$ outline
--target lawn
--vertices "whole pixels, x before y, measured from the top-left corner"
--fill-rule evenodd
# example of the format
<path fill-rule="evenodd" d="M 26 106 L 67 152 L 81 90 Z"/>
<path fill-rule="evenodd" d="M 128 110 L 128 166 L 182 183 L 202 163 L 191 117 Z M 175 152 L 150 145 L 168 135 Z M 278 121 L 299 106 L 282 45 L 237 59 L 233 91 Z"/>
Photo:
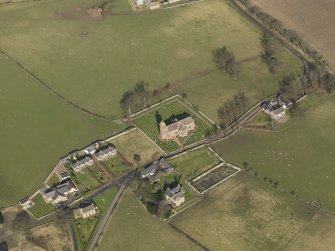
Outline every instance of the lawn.
<path fill-rule="evenodd" d="M 98 2 L 94 0 L 69 0 L 65 1 L 36 2 L 4 5 L 0 7 L 1 25 L 1 35 L 0 47 L 20 61 L 64 96 L 86 108 L 100 114 L 115 118 L 120 117 L 119 101 L 123 92 L 142 79 L 148 81 L 151 89 L 159 89 L 169 82 L 177 89 L 188 94 L 188 98 L 211 117 L 216 118 L 216 111 L 220 102 L 228 98 L 239 89 L 246 91 L 253 102 L 277 89 L 277 82 L 283 74 L 297 69 L 301 66 L 300 61 L 283 49 L 278 52 L 280 63 L 280 71 L 276 77 L 269 74 L 267 67 L 260 59 L 259 31 L 239 15 L 225 1 L 210 0 L 180 8 L 148 12 L 140 15 L 133 13 L 127 1 L 115 0 L 109 6 L 113 14 L 126 13 L 130 15 L 112 15 L 106 14 L 102 20 L 95 20 L 87 16 L 85 10 Z M 228 77 L 224 73 L 216 72 L 211 53 L 214 49 L 223 45 L 227 46 L 241 63 L 241 77 L 235 81 Z"/>
<path fill-rule="evenodd" d="M 80 246 L 83 248 L 81 250 L 86 246 L 91 235 L 98 221 L 99 215 L 95 215 L 85 219 L 82 218 L 74 219 L 74 226 L 75 224 L 77 239 L 81 242 Z"/>
<path fill-rule="evenodd" d="M 91 117 L 62 101 L 42 86 L 32 79 L 25 73 L 4 57 L 0 55 L 0 66 L 1 70 L 0 79 L 0 100 L 1 105 L 0 116 L 0 136 L 3 146 L 0 156 L 0 206 L 5 206 L 11 204 L 15 204 L 23 197 L 30 194 L 39 189 L 42 183 L 59 159 L 70 151 L 77 148 L 83 147 L 94 140 L 101 138 L 105 138 L 113 134 L 122 128 L 114 123 L 105 121 Z"/>
<path fill-rule="evenodd" d="M 150 162 L 155 159 L 156 159 L 164 153 L 154 144 L 141 132 L 137 129 L 125 134 L 119 137 L 113 138 L 112 142 L 116 147 L 117 151 L 131 164 L 135 165 L 136 164 L 133 159 L 134 154 L 139 154 L 141 158 L 140 164 L 144 164 Z"/>
<path fill-rule="evenodd" d="M 41 194 L 38 194 L 31 200 L 36 204 L 28 209 L 36 218 L 39 218 L 48 214 L 56 210 L 54 205 L 45 203 L 44 199 L 43 199 Z"/>
<path fill-rule="evenodd" d="M 129 171 L 129 169 L 125 164 L 121 157 L 118 155 L 116 156 L 111 158 L 103 162 L 109 170 L 114 178 L 121 176 L 125 174 Z"/>
<path fill-rule="evenodd" d="M 298 251 L 303 250 L 307 251 L 320 250 L 333 250 L 335 243 L 334 237 L 335 231 L 335 218 L 334 214 L 325 211 L 321 211 L 314 220 L 310 222 L 306 228 L 296 236 L 296 237 L 288 246 L 286 250 L 291 251 Z"/>
<path fill-rule="evenodd" d="M 145 250 L 149 251 L 160 250 L 201 250 L 191 242 L 171 228 L 170 226 L 157 218 L 150 215 L 146 210 L 138 201 L 133 193 L 128 190 L 126 190 L 109 222 L 97 250 L 103 251 L 106 250 Z"/>
<path fill-rule="evenodd" d="M 189 108 L 184 105 L 180 99 L 176 99 L 172 101 L 165 102 L 161 105 L 149 111 L 139 115 L 135 119 L 134 124 L 141 130 L 166 152 L 174 151 L 178 149 L 178 145 L 173 141 L 164 142 L 159 140 L 159 123 L 156 118 L 158 113 L 161 117 L 162 121 L 169 119 L 173 115 L 178 115 L 186 112 L 187 113 L 192 116 L 195 121 L 196 128 L 194 132 L 186 138 L 184 144 L 189 145 L 205 138 L 207 133 L 211 131 L 210 123 L 203 118 L 201 118 L 195 114 L 195 112 L 190 110 Z"/>
<path fill-rule="evenodd" d="M 278 131 L 271 132 L 267 132 L 244 130 L 232 137 L 213 146 L 214 149 L 224 157 L 224 159 L 239 166 L 243 167 L 243 162 L 247 162 L 249 167 L 253 168 L 252 172 L 257 171 L 260 178 L 267 177 L 279 183 L 280 189 L 288 193 L 294 192 L 297 196 L 306 201 L 319 203 L 323 207 L 331 211 L 335 211 L 335 198 L 334 194 L 335 186 L 335 170 L 334 166 L 335 144 L 335 134 L 334 127 L 335 115 L 334 110 L 335 100 L 335 96 L 331 96 L 320 104 L 309 109 L 303 118 Z M 320 98 L 311 97 L 304 100 L 301 105 L 305 106 L 315 104 Z"/>
<path fill-rule="evenodd" d="M 176 168 L 176 170 L 179 172 L 189 181 L 196 177 L 202 173 L 213 167 L 221 162 L 220 158 L 215 155 L 209 148 L 205 147 L 187 153 L 180 156 L 172 159 L 168 161 Z"/>
<path fill-rule="evenodd" d="M 240 173 L 210 191 L 199 203 L 175 216 L 171 221 L 171 223 L 206 247 L 210 250 L 222 250 L 222 246 L 226 250 L 282 250 L 285 246 L 310 219 L 317 209 L 309 207 L 292 197 L 276 190 L 262 181 L 248 174 Z"/>
<path fill-rule="evenodd" d="M 104 184 L 108 182 L 108 178 L 104 172 L 98 167 L 96 165 L 92 165 L 92 166 L 87 167 L 91 173 L 99 182 Z"/>
<path fill-rule="evenodd" d="M 47 183 L 49 186 L 50 187 L 52 187 L 56 185 L 60 182 L 58 176 L 57 177 L 56 173 L 53 173 L 51 177 L 49 179 Z"/>
<path fill-rule="evenodd" d="M 81 172 L 72 173 L 71 176 L 71 178 L 75 183 L 79 189 L 79 190 L 85 194 L 99 187 L 101 184 L 98 180 L 92 173 L 88 168 L 84 168 Z"/>
<path fill-rule="evenodd" d="M 98 207 L 101 212 L 105 212 L 105 211 L 111 203 L 113 200 L 116 194 L 117 190 L 118 189 L 114 187 L 112 188 L 107 190 L 100 195 L 98 197 L 94 198 L 94 202 L 97 207 Z"/>

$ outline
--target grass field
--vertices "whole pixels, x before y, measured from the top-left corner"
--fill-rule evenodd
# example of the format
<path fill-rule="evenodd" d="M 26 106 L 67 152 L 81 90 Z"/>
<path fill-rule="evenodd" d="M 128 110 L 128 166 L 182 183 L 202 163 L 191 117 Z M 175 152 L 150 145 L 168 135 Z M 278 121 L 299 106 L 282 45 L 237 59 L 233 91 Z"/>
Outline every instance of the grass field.
<path fill-rule="evenodd" d="M 39 218 L 48 214 L 56 210 L 54 205 L 45 203 L 44 199 L 43 199 L 41 194 L 38 194 L 31 200 L 36 204 L 28 209 L 36 218 Z"/>
<path fill-rule="evenodd" d="M 122 154 L 123 157 L 130 163 L 134 165 L 136 164 L 133 159 L 134 154 L 139 154 L 141 158 L 141 162 L 138 164 L 143 164 L 149 162 L 163 154 L 161 150 L 156 146 L 142 133 L 137 129 L 128 133 L 116 138 L 111 141 L 116 147 L 117 151 Z"/>
<path fill-rule="evenodd" d="M 334 34 L 335 27 L 333 14 L 335 9 L 335 5 L 334 1 L 322 0 L 315 1 L 311 0 L 286 0 L 282 1 L 270 0 L 252 0 L 251 2 L 258 6 L 282 22 L 288 27 L 298 32 L 304 40 L 325 57 L 330 62 L 330 66 L 335 70 L 335 57 L 333 52 L 335 49 L 335 32 Z"/>
<path fill-rule="evenodd" d="M 292 191 L 302 199 L 311 202 L 317 202 L 330 211 L 335 211 L 335 205 L 335 168 L 333 163 L 335 152 L 335 133 L 333 129 L 335 118 L 334 108 L 335 102 L 335 96 L 331 96 L 320 104 L 311 109 L 306 113 L 304 118 L 293 123 L 287 127 L 275 132 L 266 132 L 245 130 L 223 142 L 223 141 L 213 147 L 226 160 L 239 166 L 243 167 L 243 162 L 247 162 L 249 166 L 258 172 L 258 176 L 262 179 L 266 177 L 278 182 L 280 189 L 288 193 Z M 316 103 L 315 98 L 309 98 L 304 100 L 302 104 Z"/>
<path fill-rule="evenodd" d="M 59 183 L 59 179 L 56 174 L 57 173 L 53 173 L 53 174 L 49 179 L 47 183 L 49 186 L 50 187 L 52 187 Z"/>
<path fill-rule="evenodd" d="M 268 186 L 263 182 L 252 176 L 246 174 L 240 173 L 213 189 L 204 197 L 202 201 L 174 217 L 171 222 L 185 233 L 191 236 L 205 246 L 210 250 L 222 250 L 222 246 L 226 250 L 281 250 L 288 242 L 310 219 L 315 212 L 315 209 L 307 207 L 301 202 Z"/>
<path fill-rule="evenodd" d="M 114 177 L 118 177 L 128 172 L 129 170 L 129 169 L 125 164 L 121 157 L 118 155 L 114 157 L 107 160 L 103 162 L 109 170 L 113 176 Z"/>
<path fill-rule="evenodd" d="M 310 251 L 317 250 L 330 251 L 334 249 L 335 242 L 334 238 L 335 230 L 335 215 L 324 211 L 321 211 L 314 220 L 310 222 L 306 228 L 296 236 L 294 240 L 289 244 L 286 250 L 291 251 L 296 251 L 303 250 Z"/>
<path fill-rule="evenodd" d="M 85 9 L 95 4 L 96 0 L 68 1 L 35 1 L 0 5 L 0 27 L 1 33 L 0 48 L 19 61 L 43 81 L 69 100 L 89 110 L 113 118 L 120 117 L 119 99 L 123 92 L 142 79 L 148 81 L 151 89 L 161 88 L 168 82 L 172 84 L 172 89 L 187 93 L 189 100 L 214 119 L 219 105 L 239 89 L 247 92 L 252 102 L 274 91 L 277 87 L 277 82 L 283 74 L 299 68 L 301 62 L 284 50 L 280 54 L 281 70 L 277 76 L 270 75 L 265 64 L 261 63 L 258 57 L 261 49 L 259 43 L 259 31 L 252 26 L 229 7 L 225 1 L 209 0 L 182 8 L 176 8 L 137 15 L 111 15 L 107 13 L 102 20 L 94 20 L 87 16 Z M 0 205 L 12 204 L 36 189 L 60 157 L 75 149 L 80 148 L 95 140 L 106 137 L 123 129 L 116 124 L 98 120 L 80 112 L 57 98 L 4 58 L 0 57 L 0 65 L 3 73 L 0 77 L 1 113 L 1 139 L 5 147 L 0 156 L 1 177 L 6 177 L 5 181 L 1 182 Z M 211 56 L 211 50 L 224 45 L 233 51 L 240 62 L 242 71 L 239 79 L 234 81 L 221 72 L 216 71 Z M 110 6 L 113 13 L 133 13 L 127 1 L 115 0 Z M 33 177 L 26 180 L 33 173 Z"/>
<path fill-rule="evenodd" d="M 135 119 L 134 124 L 141 130 L 166 152 L 174 151 L 178 149 L 178 145 L 173 141 L 169 141 L 165 142 L 159 140 L 159 125 L 157 121 L 156 116 L 158 113 L 161 117 L 162 121 L 169 119 L 172 115 L 176 116 L 185 112 L 192 116 L 195 121 L 196 128 L 194 132 L 186 138 L 181 140 L 183 144 L 188 145 L 204 139 L 207 133 L 211 131 L 209 121 L 204 122 L 204 120 L 199 118 L 196 114 L 187 107 L 178 99 L 170 102 L 164 103 L 151 111 L 142 115 L 138 115 Z"/>
<path fill-rule="evenodd" d="M 69 1 L 35 2 L 0 6 L 2 37 L 0 47 L 15 57 L 64 96 L 88 109 L 107 116 L 115 118 L 120 116 L 119 100 L 122 92 L 128 89 L 141 79 L 148 80 L 151 89 L 161 88 L 169 81 L 179 90 L 187 92 L 189 99 L 206 112 L 216 117 L 217 100 L 224 100 L 239 89 L 247 91 L 253 101 L 273 92 L 277 87 L 277 82 L 284 73 L 301 67 L 299 61 L 284 50 L 280 53 L 281 70 L 277 76 L 270 75 L 265 64 L 260 59 L 259 31 L 232 10 L 225 1 L 211 0 L 181 8 L 150 12 L 140 15 L 134 15 L 127 1 L 113 0 L 112 13 L 127 13 L 131 15 L 105 15 L 104 19 L 97 21 L 88 17 L 85 10 L 96 3 L 96 0 Z M 216 69 L 211 57 L 213 49 L 225 45 L 233 51 L 242 65 L 242 74 L 238 81 L 234 81 L 222 73 L 212 71 Z M 86 37 L 81 34 L 87 32 Z"/>
<path fill-rule="evenodd" d="M 133 193 L 128 190 L 126 190 L 118 206 L 113 214 L 100 243 L 97 249 L 101 251 L 108 250 L 145 250 L 149 251 L 160 250 L 201 250 L 196 246 L 184 237 L 180 235 L 169 226 L 157 218 L 150 215 L 142 205 L 138 201 Z"/>
<path fill-rule="evenodd" d="M 191 180 L 212 167 L 220 163 L 221 161 L 215 154 L 206 147 L 193 151 L 189 152 L 176 158 L 169 160 L 170 164 L 172 164 L 176 169 L 179 172 L 184 176 L 187 181 Z"/>
<path fill-rule="evenodd" d="M 117 188 L 113 187 L 114 188 L 109 189 L 94 199 L 94 202 L 101 212 L 105 212 L 105 211 L 111 203 L 115 196 L 117 191 Z"/>
<path fill-rule="evenodd" d="M 40 187 L 43 181 L 57 162 L 59 158 L 65 155 L 70 151 L 77 148 L 85 146 L 95 139 L 102 138 L 109 136 L 122 128 L 113 123 L 108 122 L 96 119 L 81 112 L 61 101 L 33 80 L 30 77 L 4 57 L 0 56 L 0 66 L 2 70 L 0 77 L 0 102 L 2 108 L 0 112 L 1 123 L 0 124 L 0 138 L 5 147 L 3 147 L 0 156 L 0 206 L 17 203 L 19 199 L 32 193 Z"/>

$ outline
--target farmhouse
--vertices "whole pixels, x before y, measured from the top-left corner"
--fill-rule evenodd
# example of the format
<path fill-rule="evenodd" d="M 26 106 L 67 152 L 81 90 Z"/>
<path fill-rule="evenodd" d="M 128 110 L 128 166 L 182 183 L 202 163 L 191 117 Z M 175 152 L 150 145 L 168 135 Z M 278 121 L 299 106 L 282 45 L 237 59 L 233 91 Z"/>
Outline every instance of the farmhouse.
<path fill-rule="evenodd" d="M 101 161 L 109 158 L 116 155 L 116 150 L 114 146 L 112 145 L 109 145 L 102 147 L 98 150 L 95 153 L 95 155 L 99 161 Z"/>
<path fill-rule="evenodd" d="M 46 203 L 51 203 L 55 204 L 66 201 L 68 200 L 69 196 L 79 191 L 72 182 L 71 180 L 67 180 L 66 182 L 62 183 L 48 191 L 43 193 L 42 196 L 44 199 Z"/>
<path fill-rule="evenodd" d="M 167 126 L 165 122 L 161 121 L 159 125 L 160 127 L 160 138 L 163 140 L 172 140 L 176 138 L 177 137 L 184 137 L 188 136 L 189 133 L 195 129 L 195 124 L 194 119 L 190 117 L 185 118 L 175 122 L 168 125 Z"/>
<path fill-rule="evenodd" d="M 147 178 L 154 175 L 158 167 L 157 166 L 157 161 L 155 162 L 151 165 L 144 169 L 141 173 L 141 177 L 143 178 Z"/>
<path fill-rule="evenodd" d="M 281 118 L 285 117 L 285 109 L 283 105 L 281 105 L 278 99 L 273 100 L 268 102 L 264 102 L 262 105 L 262 108 L 266 113 L 270 115 L 271 118 L 277 120 Z"/>
<path fill-rule="evenodd" d="M 166 199 L 174 206 L 177 207 L 181 205 L 181 204 L 185 202 L 185 192 L 183 188 L 182 188 L 179 183 L 177 186 L 173 188 L 169 188 L 169 187 L 166 189 L 165 194 Z"/>
<path fill-rule="evenodd" d="M 86 156 L 88 155 L 81 157 L 80 157 L 75 160 L 76 161 L 71 162 L 71 166 L 74 171 L 74 172 L 78 172 L 82 170 L 87 166 L 93 165 L 93 158 L 90 156 Z"/>
<path fill-rule="evenodd" d="M 91 204 L 84 207 L 80 207 L 79 209 L 76 209 L 73 211 L 75 219 L 76 218 L 80 218 L 80 217 L 84 218 L 84 219 L 89 217 L 93 215 L 96 215 L 99 211 L 97 207 L 92 203 Z"/>

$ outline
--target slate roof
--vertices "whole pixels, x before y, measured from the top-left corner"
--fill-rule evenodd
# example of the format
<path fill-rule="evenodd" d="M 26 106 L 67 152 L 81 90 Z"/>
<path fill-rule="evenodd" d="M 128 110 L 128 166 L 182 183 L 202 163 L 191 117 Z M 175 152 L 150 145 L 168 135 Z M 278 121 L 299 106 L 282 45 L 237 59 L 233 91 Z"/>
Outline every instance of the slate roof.
<path fill-rule="evenodd" d="M 173 188 L 169 188 L 169 187 L 166 189 L 165 194 L 173 200 L 177 200 L 176 199 L 184 197 L 185 192 L 182 187 L 181 187 L 179 183 L 177 186 Z"/>
<path fill-rule="evenodd" d="M 274 110 L 273 111 L 274 114 L 277 115 L 285 111 L 285 110 L 281 105 L 280 107 Z"/>
<path fill-rule="evenodd" d="M 82 212 L 85 213 L 89 212 L 95 209 L 95 205 L 94 204 L 90 204 L 92 205 L 89 205 L 85 207 L 81 208 Z"/>
<path fill-rule="evenodd" d="M 150 173 L 154 173 L 156 171 L 157 167 L 157 162 L 154 162 L 153 164 L 144 169 L 141 173 L 141 175 L 145 177 L 149 175 Z"/>
<path fill-rule="evenodd" d="M 169 132 L 176 130 L 179 128 L 179 130 L 184 130 L 188 128 L 186 126 L 193 123 L 193 119 L 191 117 L 187 117 L 183 119 L 175 122 L 169 125 L 167 125 L 167 128 Z"/>
<path fill-rule="evenodd" d="M 115 147 L 112 145 L 109 145 L 105 146 L 96 151 L 96 153 L 95 153 L 98 158 L 113 152 L 115 151 Z"/>
<path fill-rule="evenodd" d="M 77 161 L 71 163 L 72 168 L 77 169 L 75 168 L 79 168 L 89 162 L 93 160 L 92 157 L 85 155 L 87 156 L 82 157 L 77 159 Z"/>

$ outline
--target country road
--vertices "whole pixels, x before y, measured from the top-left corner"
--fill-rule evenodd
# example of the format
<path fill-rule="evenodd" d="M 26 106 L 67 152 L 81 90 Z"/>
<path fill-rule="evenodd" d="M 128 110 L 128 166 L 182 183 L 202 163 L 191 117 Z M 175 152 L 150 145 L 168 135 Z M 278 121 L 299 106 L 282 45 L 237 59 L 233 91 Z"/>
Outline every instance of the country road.
<path fill-rule="evenodd" d="M 95 231 L 94 235 L 91 240 L 88 249 L 89 251 L 93 251 L 95 249 L 97 242 L 98 244 L 99 239 L 103 232 L 107 223 L 120 198 L 123 193 L 123 192 L 126 187 L 127 180 L 126 180 L 119 189 L 114 198 L 111 204 L 108 209 L 107 209 L 99 226 L 98 227 L 97 231 Z"/>

